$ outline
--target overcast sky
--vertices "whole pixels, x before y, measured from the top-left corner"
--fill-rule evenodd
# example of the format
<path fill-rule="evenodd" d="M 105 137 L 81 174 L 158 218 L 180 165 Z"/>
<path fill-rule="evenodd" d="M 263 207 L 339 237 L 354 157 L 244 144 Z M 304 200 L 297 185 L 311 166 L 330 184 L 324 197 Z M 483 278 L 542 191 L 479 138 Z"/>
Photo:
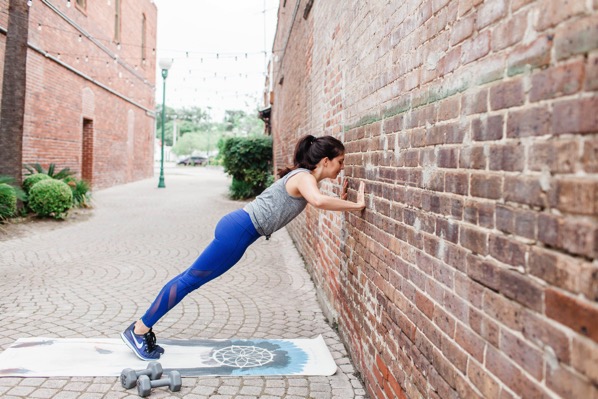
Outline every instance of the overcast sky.
<path fill-rule="evenodd" d="M 212 108 L 212 114 L 215 120 L 220 120 L 225 109 L 240 109 L 252 111 L 261 106 L 267 62 L 269 61 L 275 29 L 279 0 L 155 0 L 158 10 L 157 59 L 173 57 L 174 61 L 166 82 L 166 105 L 172 107 L 186 107 L 197 106 L 203 109 Z M 156 103 L 162 103 L 162 79 L 159 69 L 156 84 Z"/>

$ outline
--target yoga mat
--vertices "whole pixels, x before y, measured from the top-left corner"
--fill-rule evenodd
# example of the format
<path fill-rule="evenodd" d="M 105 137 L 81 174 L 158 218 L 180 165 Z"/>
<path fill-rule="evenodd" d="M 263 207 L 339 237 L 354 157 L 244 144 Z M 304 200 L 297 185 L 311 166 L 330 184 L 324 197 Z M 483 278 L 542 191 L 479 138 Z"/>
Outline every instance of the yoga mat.
<path fill-rule="evenodd" d="M 229 376 L 306 375 L 330 376 L 336 372 L 337 367 L 321 335 L 314 339 L 244 339 L 222 340 L 172 340 L 160 339 L 159 343 L 166 351 L 159 360 L 165 371 L 175 369 L 180 371 L 182 376 Z M 0 377 L 118 376 L 124 368 L 144 369 L 148 363 L 137 358 L 121 339 L 40 338 L 20 338 L 0 355 Z"/>

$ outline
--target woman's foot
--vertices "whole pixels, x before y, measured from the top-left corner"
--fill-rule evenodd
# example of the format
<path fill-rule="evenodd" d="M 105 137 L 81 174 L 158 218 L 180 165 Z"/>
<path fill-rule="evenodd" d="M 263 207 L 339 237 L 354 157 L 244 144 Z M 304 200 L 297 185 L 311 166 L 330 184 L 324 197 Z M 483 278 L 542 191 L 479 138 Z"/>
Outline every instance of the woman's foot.
<path fill-rule="evenodd" d="M 135 354 L 141 359 L 146 361 L 159 359 L 165 350 L 156 343 L 156 337 L 151 328 L 144 334 L 135 334 L 135 323 L 132 323 L 125 331 L 121 333 L 121 337 L 127 346 L 132 349 Z"/>

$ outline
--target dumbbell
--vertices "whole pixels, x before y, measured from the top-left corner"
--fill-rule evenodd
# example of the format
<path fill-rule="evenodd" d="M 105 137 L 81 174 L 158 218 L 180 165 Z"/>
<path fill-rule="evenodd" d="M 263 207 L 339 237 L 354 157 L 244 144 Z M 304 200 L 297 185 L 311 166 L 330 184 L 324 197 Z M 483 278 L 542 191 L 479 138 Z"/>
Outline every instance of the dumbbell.
<path fill-rule="evenodd" d="M 159 387 L 168 386 L 171 392 L 176 392 L 181 390 L 182 384 L 181 376 L 179 372 L 175 370 L 168 372 L 168 378 L 165 378 L 157 380 L 152 380 L 147 376 L 144 375 L 140 376 L 137 382 L 138 394 L 142 397 L 146 397 L 150 395 L 152 388 Z"/>
<path fill-rule="evenodd" d="M 127 389 L 135 387 L 140 376 L 147 376 L 151 380 L 156 380 L 162 377 L 163 370 L 161 364 L 157 362 L 150 362 L 146 369 L 137 371 L 130 368 L 127 368 L 122 371 L 120 377 L 122 386 Z"/>

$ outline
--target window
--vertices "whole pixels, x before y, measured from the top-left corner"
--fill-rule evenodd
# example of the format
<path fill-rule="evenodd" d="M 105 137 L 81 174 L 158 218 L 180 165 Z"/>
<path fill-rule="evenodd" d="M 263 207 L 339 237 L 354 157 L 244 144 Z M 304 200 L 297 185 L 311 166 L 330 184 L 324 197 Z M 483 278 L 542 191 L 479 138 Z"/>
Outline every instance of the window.
<path fill-rule="evenodd" d="M 121 0 L 115 0 L 115 15 L 114 24 L 115 22 L 114 29 L 114 41 L 118 43 L 122 42 L 121 41 Z"/>
<path fill-rule="evenodd" d="M 84 11 L 86 10 L 87 0 L 76 0 L 76 6 L 82 10 Z"/>
<path fill-rule="evenodd" d="M 145 14 L 142 14 L 141 35 L 141 61 L 145 61 L 147 57 L 146 56 L 146 18 Z"/>

